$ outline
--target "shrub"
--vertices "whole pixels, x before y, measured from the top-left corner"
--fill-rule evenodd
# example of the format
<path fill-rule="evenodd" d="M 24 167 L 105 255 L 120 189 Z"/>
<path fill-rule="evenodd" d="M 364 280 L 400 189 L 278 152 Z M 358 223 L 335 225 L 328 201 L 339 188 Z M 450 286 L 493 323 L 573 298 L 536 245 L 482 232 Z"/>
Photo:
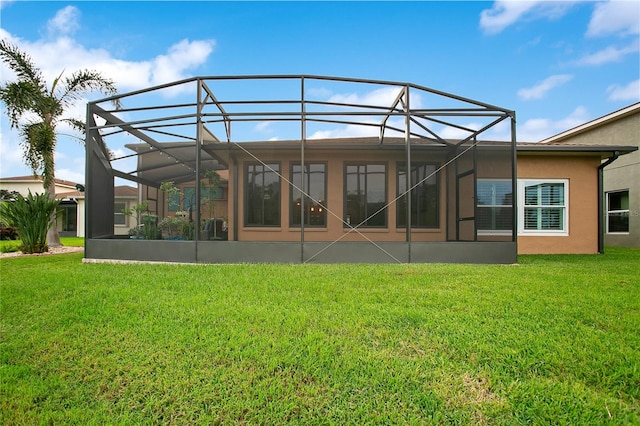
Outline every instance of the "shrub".
<path fill-rule="evenodd" d="M 60 200 L 51 199 L 48 193 L 40 194 L 33 194 L 29 191 L 27 198 L 19 194 L 13 202 L 4 202 L 0 207 L 0 213 L 4 221 L 16 228 L 22 242 L 21 251 L 28 254 L 35 253 L 40 253 L 48 251 L 47 241 L 46 237 L 48 229 L 52 226 L 56 209 L 60 202 Z"/>
<path fill-rule="evenodd" d="M 7 226 L 1 222 L 0 223 L 0 240 L 16 240 L 18 236 L 16 228 L 12 226 Z"/>

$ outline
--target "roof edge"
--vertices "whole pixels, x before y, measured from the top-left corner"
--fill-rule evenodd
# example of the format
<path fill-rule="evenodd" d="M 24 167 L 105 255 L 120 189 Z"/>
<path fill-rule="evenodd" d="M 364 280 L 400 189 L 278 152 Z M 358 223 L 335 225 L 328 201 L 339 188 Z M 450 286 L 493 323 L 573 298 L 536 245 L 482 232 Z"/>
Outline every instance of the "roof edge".
<path fill-rule="evenodd" d="M 555 142 L 559 142 L 567 138 L 604 125 L 633 114 L 640 111 L 640 101 L 613 112 L 597 118 L 547 138 L 540 141 L 537 143 L 546 144 Z"/>

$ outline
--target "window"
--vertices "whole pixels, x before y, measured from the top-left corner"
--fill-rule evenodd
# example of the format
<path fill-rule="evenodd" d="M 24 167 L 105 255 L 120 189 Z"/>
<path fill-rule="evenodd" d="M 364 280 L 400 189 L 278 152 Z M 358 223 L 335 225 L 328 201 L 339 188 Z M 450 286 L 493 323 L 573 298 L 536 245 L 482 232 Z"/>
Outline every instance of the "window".
<path fill-rule="evenodd" d="M 629 233 L 629 191 L 627 190 L 612 192 L 607 193 L 607 233 Z"/>
<path fill-rule="evenodd" d="M 246 168 L 245 193 L 245 224 L 248 226 L 280 226 L 280 178 L 279 174 L 280 168 L 279 164 L 275 163 L 266 165 L 260 164 L 248 164 Z"/>
<path fill-rule="evenodd" d="M 115 202 L 114 205 L 114 224 L 117 225 L 126 225 L 126 218 L 124 212 L 126 206 L 124 202 Z"/>
<path fill-rule="evenodd" d="M 568 180 L 529 181 L 524 180 L 519 182 L 519 232 L 525 234 L 550 235 L 568 235 Z"/>
<path fill-rule="evenodd" d="M 215 187 L 203 187 L 205 186 L 201 187 L 201 198 L 209 200 L 222 200 L 223 198 L 223 188 L 219 186 Z"/>
<path fill-rule="evenodd" d="M 410 170 L 410 188 L 413 188 L 410 194 L 411 200 L 411 226 L 421 228 L 434 228 L 438 227 L 439 221 L 439 197 L 438 180 L 436 172 L 437 168 L 437 164 L 423 163 L 412 163 Z M 400 197 L 397 201 L 397 227 L 407 227 L 407 195 Z M 407 172 L 406 163 L 398 163 L 397 168 L 397 181 L 398 195 L 404 194 L 407 190 Z"/>
<path fill-rule="evenodd" d="M 512 210 L 513 193 L 511 180 L 496 180 L 478 179 L 477 184 L 477 202 L 476 225 L 479 234 L 507 234 L 511 235 L 513 223 Z"/>
<path fill-rule="evenodd" d="M 303 189 L 301 185 L 302 179 L 304 176 L 304 190 L 308 195 L 303 197 L 302 191 L 294 187 L 291 187 L 290 211 L 291 213 L 290 222 L 291 226 L 300 226 L 302 213 L 301 209 L 304 201 L 304 222 L 305 226 L 311 226 L 326 227 L 326 164 L 305 164 L 304 171 L 300 164 L 293 164 L 291 167 L 291 182 L 299 188 Z"/>
<path fill-rule="evenodd" d="M 385 227 L 387 222 L 386 199 L 386 164 L 360 164 L 358 165 L 345 165 L 345 227 L 351 226 L 370 227 Z"/>
<path fill-rule="evenodd" d="M 185 187 L 183 193 L 183 210 L 186 211 L 193 207 L 194 209 L 195 207 L 195 187 Z"/>
<path fill-rule="evenodd" d="M 221 187 L 212 188 L 201 185 L 200 192 L 201 205 L 208 201 L 215 200 L 219 200 L 223 198 L 223 191 Z M 195 194 L 196 196 L 195 187 L 185 187 L 183 194 L 183 210 L 189 210 L 192 206 L 195 210 Z M 179 205 L 179 194 L 176 194 L 169 197 L 169 211 L 174 211 L 178 210 Z"/>
<path fill-rule="evenodd" d="M 180 194 L 178 193 L 173 193 L 169 195 L 168 200 L 168 211 L 178 211 L 180 207 Z"/>
<path fill-rule="evenodd" d="M 77 227 L 77 203 L 69 203 L 62 202 L 57 209 L 57 219 L 58 225 L 61 225 L 62 231 L 75 232 Z"/>

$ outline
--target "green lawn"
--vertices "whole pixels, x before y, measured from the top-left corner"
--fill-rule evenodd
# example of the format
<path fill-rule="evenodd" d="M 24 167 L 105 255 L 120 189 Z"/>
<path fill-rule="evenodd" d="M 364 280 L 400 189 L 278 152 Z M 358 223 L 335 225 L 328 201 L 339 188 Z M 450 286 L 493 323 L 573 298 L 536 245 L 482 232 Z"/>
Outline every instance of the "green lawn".
<path fill-rule="evenodd" d="M 13 252 L 18 251 L 21 244 L 22 244 L 20 240 L 0 240 L 0 253 Z M 80 237 L 61 237 L 61 243 L 65 246 L 80 247 L 84 247 L 84 238 Z"/>
<path fill-rule="evenodd" d="M 0 423 L 5 424 L 414 424 L 640 424 L 640 250 L 609 248 L 604 256 L 521 256 L 518 265 L 139 265 L 82 264 L 80 254 L 0 259 L 1 284 Z"/>

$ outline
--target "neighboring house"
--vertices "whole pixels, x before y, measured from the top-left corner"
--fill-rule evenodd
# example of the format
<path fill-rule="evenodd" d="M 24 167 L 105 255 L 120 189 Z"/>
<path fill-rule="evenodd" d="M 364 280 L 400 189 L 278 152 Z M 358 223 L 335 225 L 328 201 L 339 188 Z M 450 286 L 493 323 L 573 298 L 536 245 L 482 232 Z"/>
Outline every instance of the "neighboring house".
<path fill-rule="evenodd" d="M 601 253 L 602 217 L 598 187 L 603 162 L 615 165 L 638 148 L 623 140 L 611 145 L 516 143 L 514 111 L 407 83 L 314 76 L 242 76 L 195 78 L 120 96 L 133 103 L 140 96 L 140 107 L 128 110 L 127 123 L 110 111 L 107 100 L 88 103 L 87 156 L 88 192 L 104 194 L 104 198 L 88 197 L 85 257 L 95 259 L 217 263 L 250 262 L 324 263 L 341 262 L 432 262 L 515 263 L 519 253 Z M 143 231 L 133 239 L 118 238 L 113 220 L 115 183 L 119 179 L 138 185 L 139 201 L 148 203 Z M 193 104 L 144 105 L 147 93 L 180 88 L 193 91 Z M 497 142 L 484 139 L 482 134 L 500 123 L 510 123 L 510 142 Z M 262 89 L 274 89 L 273 98 L 249 99 L 253 83 Z M 221 177 L 219 188 L 211 188 L 204 177 L 214 171 Z M 294 134 L 286 140 L 264 139 L 264 133 L 275 133 Z M 130 140 L 117 158 L 109 147 Z M 167 184 L 172 182 L 179 192 L 168 192 Z M 347 96 L 327 96 L 331 93 L 354 94 Z M 368 136 L 347 138 L 344 134 Z"/>
<path fill-rule="evenodd" d="M 78 183 L 55 178 L 56 198 L 60 200 L 56 222 L 56 227 L 60 236 L 73 236 L 84 237 L 85 225 L 85 197 L 84 186 Z M 0 178 L 0 189 L 17 192 L 24 196 L 30 192 L 34 194 L 44 192 L 42 177 L 26 176 Z M 115 208 L 129 208 L 137 202 L 138 193 L 136 187 L 126 186 L 117 186 L 115 190 Z M 114 234 L 123 235 L 128 233 L 131 220 L 120 213 L 114 213 Z"/>
<path fill-rule="evenodd" d="M 604 244 L 612 246 L 640 247 L 640 150 L 621 157 L 611 164 L 604 166 L 603 188 L 604 194 L 602 209 L 604 213 L 604 222 L 603 226 L 605 230 Z M 605 146 L 628 145 L 640 147 L 640 102 L 639 102 L 543 140 L 541 144 L 552 146 L 590 145 Z"/>

